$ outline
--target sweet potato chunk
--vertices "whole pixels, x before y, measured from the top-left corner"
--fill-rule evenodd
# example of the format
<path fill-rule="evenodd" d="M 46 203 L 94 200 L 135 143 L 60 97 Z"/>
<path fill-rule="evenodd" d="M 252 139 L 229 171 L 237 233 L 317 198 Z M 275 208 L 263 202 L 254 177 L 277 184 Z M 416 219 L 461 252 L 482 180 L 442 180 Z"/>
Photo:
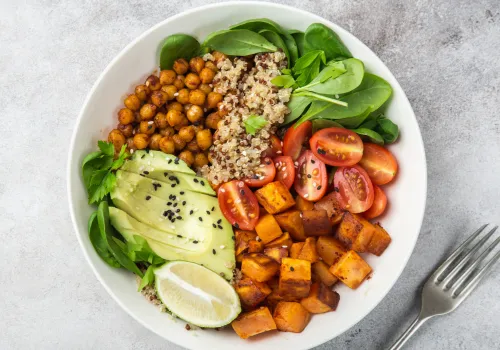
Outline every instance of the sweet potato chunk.
<path fill-rule="evenodd" d="M 314 204 L 314 209 L 319 210 L 321 209 L 326 210 L 329 219 L 332 226 L 337 225 L 342 220 L 342 216 L 344 212 L 336 196 L 335 192 L 332 192 Z"/>
<path fill-rule="evenodd" d="M 271 293 L 266 299 L 264 303 L 268 306 L 271 311 L 273 311 L 279 302 L 284 300 L 284 299 L 279 293 L 279 280 L 276 276 L 276 278 L 273 278 L 267 282 L 268 285 L 272 291 Z"/>
<path fill-rule="evenodd" d="M 273 259 L 263 254 L 259 253 L 253 253 L 251 254 L 247 254 L 243 257 L 241 269 L 241 272 L 245 275 L 256 281 L 261 282 L 265 282 L 272 278 L 279 270 L 279 264 Z"/>
<path fill-rule="evenodd" d="M 322 236 L 329 235 L 333 233 L 332 227 L 327 214 L 326 210 L 320 209 L 322 210 L 314 210 L 302 211 L 302 220 L 306 236 Z"/>
<path fill-rule="evenodd" d="M 314 237 L 308 237 L 304 243 L 304 244 L 299 254 L 297 259 L 300 259 L 309 261 L 313 263 L 319 260 L 319 258 L 316 247 L 316 238 Z"/>
<path fill-rule="evenodd" d="M 288 257 L 288 249 L 280 246 L 276 247 L 265 248 L 264 250 L 264 254 L 276 260 L 280 265 L 283 257 Z"/>
<path fill-rule="evenodd" d="M 289 233 L 286 232 L 281 235 L 281 236 L 274 240 L 270 242 L 265 245 L 267 247 L 277 247 L 290 248 L 293 242 L 289 234 Z"/>
<path fill-rule="evenodd" d="M 300 303 L 296 302 L 289 302 L 283 301 L 278 303 L 274 311 L 273 316 L 278 330 L 286 332 L 290 332 L 299 333 L 303 331 L 307 325 L 310 319 L 310 314 Z"/>
<path fill-rule="evenodd" d="M 255 228 L 258 235 L 264 244 L 266 244 L 277 238 L 281 236 L 283 232 L 274 217 L 269 214 L 267 214 L 261 217 L 260 217 Z"/>
<path fill-rule="evenodd" d="M 277 329 L 275 322 L 268 308 L 266 307 L 261 307 L 261 308 L 248 312 L 240 314 L 238 318 L 233 321 L 231 325 L 234 330 L 241 338 L 245 339 L 258 334 L 268 331 Z"/>
<path fill-rule="evenodd" d="M 279 294 L 286 298 L 294 298 L 299 299 L 307 296 L 309 293 L 311 282 L 311 265 L 310 261 L 288 258 L 283 258 L 280 270 L 279 287 Z"/>
<path fill-rule="evenodd" d="M 241 263 L 243 259 L 243 258 L 246 254 L 247 253 L 243 253 L 236 255 L 236 262 Z"/>
<path fill-rule="evenodd" d="M 346 250 L 342 243 L 333 237 L 327 236 L 321 236 L 323 237 L 318 237 L 316 246 L 318 254 L 327 265 L 332 265 L 339 260 L 342 255 L 346 252 Z"/>
<path fill-rule="evenodd" d="M 240 230 L 236 230 L 235 233 L 235 254 L 238 255 L 244 252 L 248 249 L 248 242 L 255 239 L 257 235 L 255 232 L 251 231 Z"/>
<path fill-rule="evenodd" d="M 329 270 L 329 266 L 323 261 L 319 261 L 312 264 L 311 269 L 312 267 L 312 274 L 313 280 L 316 280 L 317 282 L 321 282 L 327 286 L 330 287 L 335 284 L 338 280 L 338 278 L 333 275 Z"/>
<path fill-rule="evenodd" d="M 275 215 L 275 218 L 279 225 L 284 231 L 289 232 L 290 236 L 296 241 L 304 241 L 306 238 L 303 225 L 301 216 L 300 211 L 296 210 L 291 210 Z"/>
<path fill-rule="evenodd" d="M 369 244 L 375 231 L 374 225 L 360 215 L 349 213 L 351 212 L 345 212 L 336 233 L 336 237 L 349 249 L 355 250 L 357 252 L 366 252 Z"/>
<path fill-rule="evenodd" d="M 295 207 L 300 211 L 308 210 L 312 210 L 314 207 L 314 202 L 308 201 L 300 196 L 297 196 L 295 199 L 296 202 Z"/>
<path fill-rule="evenodd" d="M 284 211 L 295 205 L 295 201 L 292 196 L 288 188 L 279 181 L 275 181 L 266 185 L 255 192 L 258 201 L 264 208 L 268 213 L 273 214 L 279 213 Z"/>
<path fill-rule="evenodd" d="M 342 256 L 335 264 L 330 267 L 330 272 L 334 275 L 341 281 L 345 284 L 352 289 L 356 289 L 370 273 L 372 270 L 370 266 L 353 250 L 350 250 Z"/>
<path fill-rule="evenodd" d="M 387 232 L 379 224 L 375 224 L 375 231 L 368 245 L 367 250 L 371 253 L 375 255 L 380 256 L 385 250 L 391 242 L 391 238 Z"/>
<path fill-rule="evenodd" d="M 339 294 L 333 291 L 328 287 L 320 282 L 321 283 L 314 283 L 311 287 L 309 296 L 301 300 L 301 305 L 307 310 L 311 313 L 316 314 L 323 313 L 331 311 L 335 311 L 338 305 L 340 298 Z"/>
<path fill-rule="evenodd" d="M 298 259 L 298 257 L 305 243 L 306 242 L 296 242 L 298 243 L 293 243 L 290 249 L 290 257 L 294 259 Z"/>
<path fill-rule="evenodd" d="M 248 253 L 258 253 L 263 252 L 264 248 L 264 244 L 260 241 L 253 240 L 248 242 Z"/>
<path fill-rule="evenodd" d="M 235 286 L 235 289 L 239 296 L 240 300 L 244 307 L 249 308 L 253 308 L 266 299 L 266 298 L 272 291 L 270 287 L 265 283 L 254 281 L 250 278 L 246 277 L 237 282 Z"/>

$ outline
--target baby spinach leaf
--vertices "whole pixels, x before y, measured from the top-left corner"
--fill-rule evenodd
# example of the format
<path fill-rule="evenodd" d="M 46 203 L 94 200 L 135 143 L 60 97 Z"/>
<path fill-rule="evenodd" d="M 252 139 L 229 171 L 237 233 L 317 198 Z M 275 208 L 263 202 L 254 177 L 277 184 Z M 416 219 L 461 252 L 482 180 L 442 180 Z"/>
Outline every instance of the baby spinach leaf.
<path fill-rule="evenodd" d="M 343 128 L 343 126 L 336 122 L 331 120 L 318 119 L 314 119 L 313 121 L 312 119 L 312 132 L 313 134 L 322 129 L 335 127 L 339 128 Z"/>
<path fill-rule="evenodd" d="M 318 85 L 323 84 L 328 80 L 332 80 L 344 74 L 347 71 L 340 65 L 335 67 L 333 66 L 328 66 L 323 69 L 310 83 L 306 85 L 296 89 L 295 92 L 305 91 L 309 91 L 318 92 L 312 89 Z M 325 94 L 330 94 L 329 92 Z"/>
<path fill-rule="evenodd" d="M 271 80 L 271 83 L 275 85 L 276 86 L 281 87 L 288 88 L 292 87 L 295 83 L 295 79 L 290 75 L 284 75 L 286 74 L 277 76 Z"/>
<path fill-rule="evenodd" d="M 319 100 L 327 102 L 344 107 L 348 107 L 348 103 L 347 102 L 336 99 L 331 98 L 327 96 L 322 95 L 307 91 L 302 91 L 295 94 L 293 95 L 300 96 L 305 96 L 309 97 L 313 99 Z"/>
<path fill-rule="evenodd" d="M 363 80 L 364 74 L 364 66 L 363 62 L 354 58 L 346 60 L 332 63 L 329 63 L 326 68 L 324 68 L 322 72 L 329 69 L 335 69 L 342 70 L 346 73 L 334 76 L 330 79 L 325 80 L 320 83 L 314 81 L 302 88 L 317 93 L 332 95 L 338 95 L 350 92 L 359 86 Z"/>
<path fill-rule="evenodd" d="M 280 36 L 282 37 L 285 44 L 289 53 L 289 57 L 288 64 L 289 67 L 292 67 L 298 59 L 299 57 L 299 53 L 297 44 L 294 38 L 291 34 L 285 32 Z"/>
<path fill-rule="evenodd" d="M 277 47 L 264 38 L 263 36 L 247 29 L 237 29 L 233 30 L 222 30 L 211 34 L 205 41 L 204 46 L 209 47 L 214 50 L 219 51 L 228 55 L 241 56 L 245 56 L 263 52 L 273 52 L 277 50 Z"/>
<path fill-rule="evenodd" d="M 121 266 L 113 255 L 109 251 L 106 241 L 101 236 L 98 224 L 97 215 L 97 211 L 92 213 L 89 219 L 88 223 L 88 227 L 89 239 L 95 250 L 100 257 L 104 261 L 109 265 L 115 268 L 119 268 Z"/>
<path fill-rule="evenodd" d="M 179 58 L 183 58 L 188 60 L 197 54 L 200 50 L 200 45 L 198 41 L 193 37 L 189 35 L 183 34 L 173 34 L 166 38 L 161 49 L 160 56 L 160 68 L 163 70 L 167 69 L 171 69 L 175 60 Z"/>
<path fill-rule="evenodd" d="M 329 107 L 331 103 L 326 101 L 317 100 L 313 100 L 313 101 L 310 106 L 306 113 L 295 123 L 295 127 L 299 126 L 302 123 L 313 118 L 315 116 L 320 113 L 324 110 Z"/>
<path fill-rule="evenodd" d="M 292 35 L 296 34 L 303 33 L 302 31 L 295 29 L 290 29 L 286 31 L 287 33 Z"/>
<path fill-rule="evenodd" d="M 255 135 L 255 133 L 261 129 L 266 125 L 267 125 L 268 121 L 266 121 L 264 117 L 255 115 L 250 115 L 244 122 L 246 133 L 251 135 Z"/>
<path fill-rule="evenodd" d="M 290 100 L 287 105 L 290 111 L 290 113 L 285 116 L 285 123 L 287 124 L 292 122 L 298 118 L 299 118 L 307 107 L 311 104 L 313 100 L 311 98 L 304 96 L 296 96 L 292 95 Z"/>
<path fill-rule="evenodd" d="M 305 34 L 302 32 L 298 32 L 294 33 L 291 33 L 292 36 L 295 41 L 298 51 L 298 57 L 300 57 L 304 55 L 306 53 L 305 48 Z"/>
<path fill-rule="evenodd" d="M 377 144 L 382 145 L 384 144 L 384 140 L 380 134 L 379 134 L 375 131 L 369 129 L 363 128 L 358 128 L 356 129 L 351 129 L 359 135 L 362 136 L 363 139 L 367 139 L 369 141 Z"/>
<path fill-rule="evenodd" d="M 371 108 L 367 108 L 365 111 L 360 114 L 361 115 L 351 117 L 336 119 L 338 123 L 339 123 L 345 127 L 350 129 L 357 128 L 362 124 L 364 123 L 367 118 L 369 118 L 369 116 L 371 112 Z"/>
<path fill-rule="evenodd" d="M 258 32 L 261 35 L 278 48 L 281 48 L 287 57 L 288 65 L 290 68 L 291 61 L 290 54 L 286 45 L 283 39 L 279 34 L 275 32 L 270 30 L 265 29 Z"/>
<path fill-rule="evenodd" d="M 348 57 L 352 57 L 351 53 L 343 43 L 335 32 L 326 26 L 320 23 L 313 23 L 305 30 L 305 37 L 306 49 L 307 51 L 320 49 L 325 51 L 327 60 L 334 59 L 339 56 Z"/>
<path fill-rule="evenodd" d="M 375 129 L 381 136 L 387 144 L 388 143 L 392 143 L 396 141 L 399 135 L 399 130 L 398 126 L 389 119 L 383 116 L 380 116 L 377 120 L 378 125 Z"/>
<path fill-rule="evenodd" d="M 143 278 L 142 278 L 140 283 L 138 287 L 138 292 L 139 292 L 145 287 L 149 285 L 152 285 L 155 279 L 154 270 L 155 266 L 154 265 L 150 265 L 144 274 Z"/>
<path fill-rule="evenodd" d="M 303 56 L 298 59 L 294 66 L 292 70 L 296 73 L 300 73 L 302 71 L 307 69 L 319 58 L 320 62 L 326 63 L 325 53 L 321 50 L 315 50 L 307 53 Z"/>
<path fill-rule="evenodd" d="M 298 86 L 303 86 L 307 84 L 311 81 L 319 74 L 321 61 L 317 59 L 306 69 L 301 70 L 296 80 Z"/>
<path fill-rule="evenodd" d="M 265 18 L 260 18 L 256 19 L 252 19 L 241 22 L 236 24 L 229 27 L 229 29 L 233 30 L 238 29 L 244 29 L 256 32 L 263 30 L 270 30 L 277 33 L 281 34 L 285 33 L 279 24 L 269 19 Z"/>

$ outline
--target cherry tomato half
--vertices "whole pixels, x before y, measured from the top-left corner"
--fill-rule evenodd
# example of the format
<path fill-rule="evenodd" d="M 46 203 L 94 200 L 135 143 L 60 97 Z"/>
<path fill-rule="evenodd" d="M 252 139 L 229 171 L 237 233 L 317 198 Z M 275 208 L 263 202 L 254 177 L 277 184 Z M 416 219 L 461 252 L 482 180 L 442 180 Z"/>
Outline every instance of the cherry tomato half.
<path fill-rule="evenodd" d="M 372 183 L 367 173 L 360 166 L 355 165 L 350 167 L 339 167 L 334 176 L 334 183 L 338 200 L 345 209 L 353 213 L 360 213 L 366 211 L 372 206 L 374 199 L 374 191 Z"/>
<path fill-rule="evenodd" d="M 261 187 L 273 181 L 275 177 L 276 173 L 276 169 L 273 162 L 270 157 L 266 157 L 261 160 L 261 163 L 255 172 L 254 177 L 242 179 L 246 184 L 251 187 Z"/>
<path fill-rule="evenodd" d="M 312 121 L 306 121 L 301 124 L 296 128 L 294 124 L 286 131 L 283 142 L 283 155 L 291 156 L 294 161 L 298 159 L 304 147 L 303 146 L 308 144 L 309 139 L 312 133 Z"/>
<path fill-rule="evenodd" d="M 373 185 L 374 191 L 374 200 L 372 205 L 367 211 L 363 213 L 364 217 L 368 219 L 372 219 L 381 215 L 382 215 L 386 208 L 387 202 L 387 198 L 384 192 L 379 186 L 375 185 Z"/>
<path fill-rule="evenodd" d="M 359 163 L 367 172 L 373 182 L 378 185 L 388 184 L 396 175 L 398 168 L 397 162 L 395 158 L 388 150 L 381 146 L 370 143 L 365 143 L 364 148 L 363 156 Z"/>
<path fill-rule="evenodd" d="M 298 164 L 294 183 L 294 187 L 297 193 L 303 198 L 309 201 L 316 201 L 322 198 L 326 192 L 327 186 L 327 173 L 325 164 L 314 155 L 314 153 L 309 150 L 305 150 L 296 162 Z"/>
<path fill-rule="evenodd" d="M 218 191 L 218 201 L 222 212 L 226 219 L 235 227 L 245 230 L 252 230 L 254 229 L 259 217 L 259 205 L 256 197 L 246 185 L 243 181 L 233 180 L 222 185 Z"/>
<path fill-rule="evenodd" d="M 276 178 L 274 179 L 281 181 L 286 187 L 290 189 L 294 182 L 295 176 L 295 169 L 293 159 L 289 156 L 281 156 L 274 158 L 274 162 L 276 170 Z"/>
<path fill-rule="evenodd" d="M 269 157 L 273 158 L 282 154 L 283 152 L 283 148 L 281 140 L 276 135 L 272 135 L 270 138 L 270 147 L 265 150 L 262 154 L 262 157 Z"/>
<path fill-rule="evenodd" d="M 333 128 L 327 128 L 317 131 L 312 137 L 310 141 L 310 146 L 315 155 L 326 164 L 336 166 L 349 166 L 354 165 L 359 162 L 363 154 L 363 143 L 360 137 L 352 131 L 341 128 L 331 127 Z"/>

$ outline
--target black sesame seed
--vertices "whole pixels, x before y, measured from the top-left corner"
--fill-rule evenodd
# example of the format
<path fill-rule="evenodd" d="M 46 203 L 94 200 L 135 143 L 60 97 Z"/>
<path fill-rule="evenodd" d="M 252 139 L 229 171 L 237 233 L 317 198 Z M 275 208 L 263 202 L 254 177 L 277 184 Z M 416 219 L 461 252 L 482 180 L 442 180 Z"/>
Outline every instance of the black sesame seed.
<path fill-rule="evenodd" d="M 217 225 L 214 223 L 212 224 L 213 228 L 217 228 Z"/>
<path fill-rule="evenodd" d="M 144 174 L 147 175 L 149 174 L 149 171 L 143 171 Z"/>
<path fill-rule="evenodd" d="M 215 207 L 213 207 L 212 206 L 211 211 L 214 211 L 215 209 Z"/>
<path fill-rule="evenodd" d="M 168 212 L 166 211 L 164 211 L 163 214 L 163 216 L 166 216 L 164 217 L 168 216 Z"/>
<path fill-rule="evenodd" d="M 182 217 L 181 216 L 177 216 L 176 219 L 178 220 L 182 220 Z"/>
<path fill-rule="evenodd" d="M 200 182 L 199 181 L 199 180 L 195 178 L 192 180 L 196 183 Z"/>
<path fill-rule="evenodd" d="M 212 252 L 215 256 L 216 254 L 216 250 L 214 249 L 213 248 Z"/>
<path fill-rule="evenodd" d="M 182 238 L 184 236 L 180 235 L 177 235 L 178 238 Z"/>
<path fill-rule="evenodd" d="M 314 164 L 315 164 L 315 160 L 313 159 L 311 159 L 311 163 Z"/>
<path fill-rule="evenodd" d="M 220 225 L 218 225 L 219 230 L 220 229 L 222 229 L 224 228 Z"/>
<path fill-rule="evenodd" d="M 194 239 L 193 244 L 198 244 L 199 241 L 195 240 Z"/>
<path fill-rule="evenodd" d="M 322 186 L 321 185 L 317 187 L 317 190 L 321 190 Z"/>
<path fill-rule="evenodd" d="M 217 222 L 217 224 L 220 224 L 222 221 L 222 219 L 219 219 Z"/>
<path fill-rule="evenodd" d="M 203 180 L 199 182 L 201 183 L 200 184 L 203 186 L 205 186 L 205 184 Z"/>
<path fill-rule="evenodd" d="M 325 155 L 326 153 L 326 151 L 320 148 L 318 148 L 317 151 L 319 154 Z"/>
<path fill-rule="evenodd" d="M 174 208 L 177 207 L 178 203 L 174 203 L 173 206 Z"/>
<path fill-rule="evenodd" d="M 269 160 L 265 162 L 266 165 L 270 165 L 271 163 Z"/>
<path fill-rule="evenodd" d="M 234 242 L 236 240 L 235 236 L 233 236 L 231 237 Z"/>
<path fill-rule="evenodd" d="M 185 193 L 186 192 L 182 191 L 181 190 L 180 195 L 184 195 Z"/>
<path fill-rule="evenodd" d="M 173 223 L 177 220 L 174 218 L 172 218 L 171 221 Z"/>
<path fill-rule="evenodd" d="M 294 272 L 293 271 L 295 270 L 293 266 L 291 268 L 290 266 L 290 271 Z"/>
<path fill-rule="evenodd" d="M 143 174 L 139 174 L 140 176 L 145 177 L 145 175 Z"/>
<path fill-rule="evenodd" d="M 151 199 L 151 195 L 150 197 L 149 195 L 145 197 L 146 200 L 150 200 Z"/>
<path fill-rule="evenodd" d="M 194 211 L 192 209 L 189 214 L 192 215 Z"/>
<path fill-rule="evenodd" d="M 179 213 L 180 211 L 180 209 L 178 209 L 174 212 Z"/>
<path fill-rule="evenodd" d="M 173 189 L 176 185 L 177 184 L 172 184 L 171 186 Z"/>
<path fill-rule="evenodd" d="M 203 221 L 202 217 L 199 217 L 199 221 Z"/>
<path fill-rule="evenodd" d="M 183 201 L 182 204 L 184 207 L 186 205 L 186 201 Z"/>
<path fill-rule="evenodd" d="M 145 155 L 144 153 L 141 157 L 142 160 L 145 156 Z"/>
<path fill-rule="evenodd" d="M 207 210 L 206 212 L 209 216 L 211 212 Z"/>
<path fill-rule="evenodd" d="M 238 230 L 239 228 L 239 224 L 238 223 L 234 223 L 234 225 L 233 226 L 237 228 Z"/>
<path fill-rule="evenodd" d="M 311 174 L 307 174 L 307 178 L 312 178 L 312 175 Z"/>
<path fill-rule="evenodd" d="M 245 192 L 242 188 L 240 191 L 241 195 L 245 195 Z"/>
<path fill-rule="evenodd" d="M 171 164 L 172 163 L 172 159 L 169 159 L 168 162 L 168 164 Z"/>
<path fill-rule="evenodd" d="M 174 195 L 172 195 L 172 199 L 175 200 L 176 200 L 176 196 Z"/>
<path fill-rule="evenodd" d="M 174 181 L 175 179 L 175 177 L 173 176 L 169 176 L 169 180 Z"/>
<path fill-rule="evenodd" d="M 167 202 L 168 207 L 169 206 L 172 205 L 172 202 Z"/>
<path fill-rule="evenodd" d="M 167 177 L 168 175 L 168 173 L 166 172 L 164 172 L 164 177 Z"/>

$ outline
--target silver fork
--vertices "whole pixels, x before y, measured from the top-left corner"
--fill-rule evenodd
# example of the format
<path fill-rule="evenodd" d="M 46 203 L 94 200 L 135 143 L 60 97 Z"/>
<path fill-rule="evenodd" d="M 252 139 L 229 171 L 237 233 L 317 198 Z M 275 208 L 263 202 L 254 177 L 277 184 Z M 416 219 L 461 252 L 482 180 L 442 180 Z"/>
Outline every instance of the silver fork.
<path fill-rule="evenodd" d="M 500 236 L 490 245 L 476 259 L 476 253 L 483 247 L 487 240 L 491 237 L 498 227 L 494 227 L 475 244 L 472 246 L 473 242 L 488 225 L 484 225 L 475 232 L 432 274 L 423 287 L 421 309 L 417 318 L 389 350 L 394 350 L 401 349 L 406 342 L 418 329 L 421 325 L 432 317 L 449 313 L 458 307 L 470 294 L 479 284 L 483 277 L 489 273 L 495 263 L 500 257 L 500 251 L 495 254 L 484 266 L 479 269 L 479 266 L 483 261 L 500 242 Z"/>

